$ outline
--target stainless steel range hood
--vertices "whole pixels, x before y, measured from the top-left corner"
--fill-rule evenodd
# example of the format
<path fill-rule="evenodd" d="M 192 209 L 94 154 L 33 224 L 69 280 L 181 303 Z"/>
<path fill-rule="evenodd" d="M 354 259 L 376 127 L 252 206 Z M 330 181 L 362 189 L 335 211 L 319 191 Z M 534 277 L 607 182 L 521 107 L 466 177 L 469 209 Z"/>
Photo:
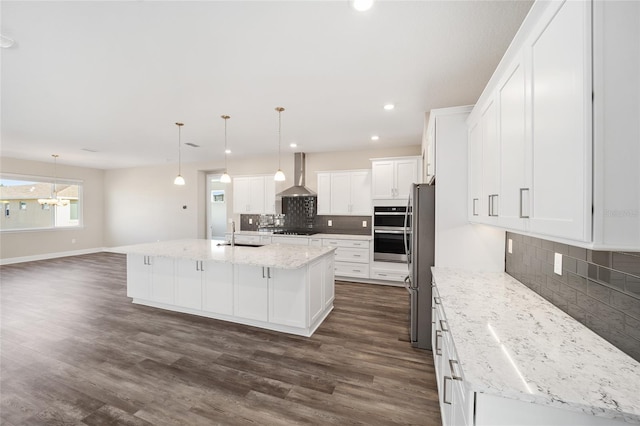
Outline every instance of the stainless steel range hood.
<path fill-rule="evenodd" d="M 288 188 L 277 194 L 278 197 L 299 197 L 316 196 L 317 194 L 305 186 L 305 153 L 299 152 L 294 154 L 294 186 Z"/>

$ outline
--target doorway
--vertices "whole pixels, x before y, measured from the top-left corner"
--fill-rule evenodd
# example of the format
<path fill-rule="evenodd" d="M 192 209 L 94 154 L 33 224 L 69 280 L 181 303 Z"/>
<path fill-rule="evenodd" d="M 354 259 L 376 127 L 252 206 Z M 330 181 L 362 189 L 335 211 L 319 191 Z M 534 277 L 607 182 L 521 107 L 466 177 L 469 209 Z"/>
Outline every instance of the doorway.
<path fill-rule="evenodd" d="M 207 235 L 209 239 L 217 239 L 224 240 L 227 227 L 227 203 L 228 195 L 227 184 L 220 182 L 221 174 L 218 173 L 214 174 L 206 174 L 206 181 L 207 183 L 206 188 L 207 224 Z"/>

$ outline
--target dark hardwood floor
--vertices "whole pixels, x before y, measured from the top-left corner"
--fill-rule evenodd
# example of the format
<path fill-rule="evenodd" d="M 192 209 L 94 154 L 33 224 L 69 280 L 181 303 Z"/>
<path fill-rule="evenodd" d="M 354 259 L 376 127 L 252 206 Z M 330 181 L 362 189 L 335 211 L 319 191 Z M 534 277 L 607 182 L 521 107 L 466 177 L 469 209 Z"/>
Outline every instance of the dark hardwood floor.
<path fill-rule="evenodd" d="M 0 421 L 4 425 L 113 425 L 117 424 L 144 425 L 231 425 L 352 424 L 383 425 L 396 424 L 437 425 L 441 424 L 431 352 L 413 349 L 406 340 L 408 331 L 408 298 L 404 288 L 338 282 L 334 310 L 311 339 L 136 305 L 126 295 L 126 258 L 119 254 L 101 253 L 11 265 L 1 267 Z"/>

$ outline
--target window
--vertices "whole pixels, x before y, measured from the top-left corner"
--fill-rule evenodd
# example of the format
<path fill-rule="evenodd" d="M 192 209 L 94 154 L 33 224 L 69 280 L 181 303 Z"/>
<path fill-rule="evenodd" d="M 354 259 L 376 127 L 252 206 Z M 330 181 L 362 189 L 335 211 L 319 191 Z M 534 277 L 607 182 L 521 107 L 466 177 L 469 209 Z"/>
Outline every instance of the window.
<path fill-rule="evenodd" d="M 42 229 L 77 227 L 82 226 L 82 181 L 56 179 L 55 183 L 53 178 L 1 174 L 0 179 L 0 200 L 3 205 L 5 214 L 0 218 L 0 231 L 17 230 Z M 18 213 L 11 213 L 12 210 Z"/>

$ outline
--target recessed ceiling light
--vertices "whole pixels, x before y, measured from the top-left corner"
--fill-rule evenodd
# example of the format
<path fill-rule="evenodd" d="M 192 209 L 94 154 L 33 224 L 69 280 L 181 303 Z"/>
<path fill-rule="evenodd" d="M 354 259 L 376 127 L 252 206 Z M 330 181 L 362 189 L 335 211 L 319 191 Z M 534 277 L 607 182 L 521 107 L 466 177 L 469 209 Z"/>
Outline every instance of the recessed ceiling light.
<path fill-rule="evenodd" d="M 231 152 L 231 150 L 230 149 L 226 149 L 225 152 L 226 154 L 230 154 Z"/>
<path fill-rule="evenodd" d="M 372 6 L 373 4 L 373 0 L 353 0 L 352 5 L 355 10 L 360 11 L 360 12 L 369 10 Z"/>
<path fill-rule="evenodd" d="M 372 137 L 371 135 L 371 140 L 374 141 L 375 141 L 379 140 L 379 136 L 375 135 L 373 135 Z"/>
<path fill-rule="evenodd" d="M 0 48 L 8 48 L 12 47 L 15 43 L 15 40 L 3 35 L 0 35 Z"/>
<path fill-rule="evenodd" d="M 289 147 L 290 146 L 292 148 L 296 148 L 297 146 L 297 144 L 295 143 L 290 143 Z"/>
<path fill-rule="evenodd" d="M 388 110 L 392 110 L 396 107 L 395 106 L 394 104 L 386 104 L 385 106 L 384 104 L 384 109 L 390 111 Z"/>

